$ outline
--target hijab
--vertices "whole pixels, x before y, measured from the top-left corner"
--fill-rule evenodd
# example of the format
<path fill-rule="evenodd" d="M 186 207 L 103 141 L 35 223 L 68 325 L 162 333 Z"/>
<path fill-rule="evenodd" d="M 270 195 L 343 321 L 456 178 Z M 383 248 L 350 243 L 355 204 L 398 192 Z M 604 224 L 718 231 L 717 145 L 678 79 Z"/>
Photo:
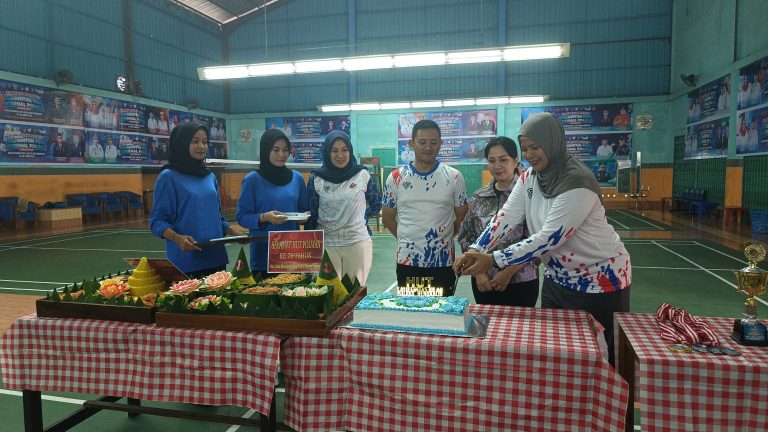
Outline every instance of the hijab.
<path fill-rule="evenodd" d="M 205 177 L 211 172 L 206 166 L 204 160 L 197 160 L 190 155 L 190 148 L 194 134 L 202 128 L 209 137 L 209 132 L 206 127 L 197 123 L 192 122 L 185 123 L 174 128 L 170 136 L 170 148 L 168 157 L 169 163 L 164 166 L 163 169 L 172 169 L 183 174 L 191 175 L 199 177 Z"/>
<path fill-rule="evenodd" d="M 521 126 L 518 138 L 524 136 L 533 141 L 544 150 L 548 158 L 548 166 L 543 170 L 536 172 L 539 187 L 544 197 L 553 198 L 569 190 L 580 188 L 586 188 L 592 190 L 602 200 L 601 191 L 594 173 L 583 163 L 570 155 L 566 150 L 564 129 L 559 120 L 552 113 L 545 112 L 531 114 Z"/>
<path fill-rule="evenodd" d="M 354 156 L 353 149 L 350 137 L 345 133 L 341 131 L 332 131 L 326 138 L 322 149 L 323 163 L 320 169 L 313 171 L 314 174 L 327 181 L 337 184 L 346 181 L 365 168 L 363 165 L 358 164 Z M 350 154 L 350 158 L 346 166 L 342 168 L 338 168 L 331 162 L 332 149 L 334 142 L 340 139 L 344 141 Z"/>
<path fill-rule="evenodd" d="M 291 150 L 291 143 L 287 136 L 279 129 L 268 129 L 262 136 L 260 140 L 260 160 L 258 173 L 268 181 L 277 186 L 284 186 L 291 182 L 294 172 L 285 166 L 278 167 L 271 163 L 269 156 L 276 141 L 283 139 L 287 142 L 289 154 Z"/>

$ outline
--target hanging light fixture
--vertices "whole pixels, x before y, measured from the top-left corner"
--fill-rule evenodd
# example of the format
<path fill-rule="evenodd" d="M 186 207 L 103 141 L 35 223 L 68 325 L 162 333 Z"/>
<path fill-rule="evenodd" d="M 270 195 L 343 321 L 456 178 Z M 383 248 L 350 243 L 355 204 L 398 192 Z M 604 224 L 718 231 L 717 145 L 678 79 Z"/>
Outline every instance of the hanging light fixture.
<path fill-rule="evenodd" d="M 355 71 L 379 69 L 433 66 L 449 64 L 466 64 L 569 57 L 570 43 L 522 46 L 509 46 L 484 49 L 410 53 L 355 57 L 318 59 L 287 62 L 207 67 L 197 68 L 200 80 L 211 80 L 280 75 L 299 73 L 315 73 L 341 71 Z"/>

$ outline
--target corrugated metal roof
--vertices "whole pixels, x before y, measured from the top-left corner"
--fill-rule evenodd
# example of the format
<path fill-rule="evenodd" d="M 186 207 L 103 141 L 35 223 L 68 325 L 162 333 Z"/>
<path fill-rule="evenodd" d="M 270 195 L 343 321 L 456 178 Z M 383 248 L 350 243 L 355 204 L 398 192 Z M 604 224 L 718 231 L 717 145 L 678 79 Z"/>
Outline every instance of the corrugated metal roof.
<path fill-rule="evenodd" d="M 261 12 L 269 7 L 273 7 L 280 3 L 285 3 L 287 0 L 168 0 L 171 2 L 191 10 L 212 20 L 221 25 L 232 24 L 241 19 Z"/>

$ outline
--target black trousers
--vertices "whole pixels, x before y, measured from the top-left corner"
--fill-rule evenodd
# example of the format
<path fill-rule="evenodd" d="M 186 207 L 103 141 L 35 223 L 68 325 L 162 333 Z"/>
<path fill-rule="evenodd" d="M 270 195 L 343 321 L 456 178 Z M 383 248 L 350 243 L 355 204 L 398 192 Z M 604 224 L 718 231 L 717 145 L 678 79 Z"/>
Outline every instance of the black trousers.
<path fill-rule="evenodd" d="M 583 310 L 589 312 L 605 329 L 604 333 L 608 347 L 609 363 L 615 366 L 613 312 L 629 312 L 630 290 L 629 286 L 617 292 L 601 293 L 587 293 L 577 292 L 562 286 L 546 277 L 542 287 L 542 308 L 553 308 Z"/>
<path fill-rule="evenodd" d="M 471 281 L 474 297 L 477 304 L 483 304 L 513 306 L 534 307 L 538 298 L 539 292 L 539 278 L 529 281 L 514 283 L 509 283 L 504 291 L 496 291 L 480 292 L 477 287 L 476 277 L 472 277 Z"/>
<path fill-rule="evenodd" d="M 453 291 L 456 280 L 456 274 L 451 266 L 445 267 L 441 267 L 425 268 L 409 266 L 397 263 L 396 268 L 396 273 L 398 286 L 406 286 L 406 278 L 421 277 L 432 277 L 432 287 L 442 287 L 444 290 L 444 296 L 451 296 L 455 293 Z"/>

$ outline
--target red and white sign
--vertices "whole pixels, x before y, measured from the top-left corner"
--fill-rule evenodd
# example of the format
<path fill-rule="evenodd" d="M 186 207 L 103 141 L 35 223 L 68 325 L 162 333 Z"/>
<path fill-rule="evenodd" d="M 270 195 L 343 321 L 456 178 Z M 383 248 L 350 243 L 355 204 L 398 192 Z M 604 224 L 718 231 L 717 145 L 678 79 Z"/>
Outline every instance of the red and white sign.
<path fill-rule="evenodd" d="M 269 232 L 268 251 L 268 273 L 298 273 L 319 272 L 324 250 L 324 230 L 309 230 L 307 231 L 279 231 Z"/>

